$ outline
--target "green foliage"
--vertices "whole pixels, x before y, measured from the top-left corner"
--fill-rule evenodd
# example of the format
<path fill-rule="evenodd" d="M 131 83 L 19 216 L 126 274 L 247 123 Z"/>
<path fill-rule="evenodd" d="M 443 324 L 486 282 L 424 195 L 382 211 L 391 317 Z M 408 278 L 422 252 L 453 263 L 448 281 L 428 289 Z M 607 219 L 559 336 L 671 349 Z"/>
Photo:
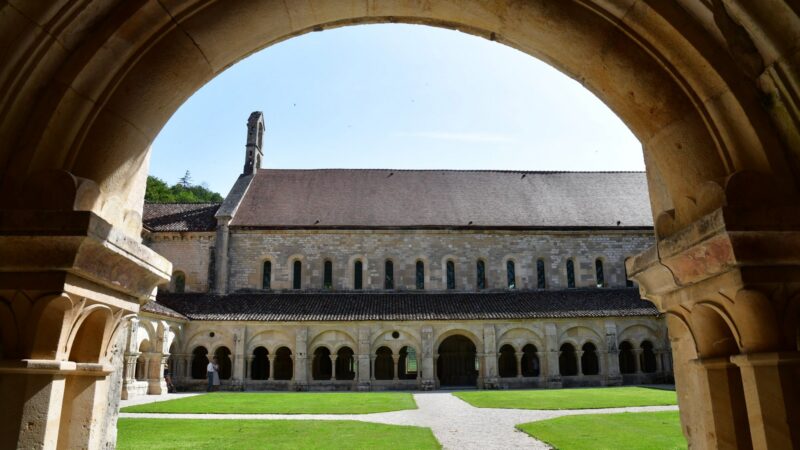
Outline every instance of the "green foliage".
<path fill-rule="evenodd" d="M 192 185 L 189 170 L 175 185 L 170 187 L 166 182 L 156 177 L 148 176 L 145 198 L 146 202 L 157 203 L 193 203 L 220 202 L 224 199 L 220 194 L 209 190 L 206 186 L 200 185 Z"/>
<path fill-rule="evenodd" d="M 344 393 L 285 393 L 277 392 L 275 393 L 213 393 L 122 408 L 121 412 L 144 413 L 207 413 L 230 414 L 236 413 L 247 414 L 353 414 L 384 412 L 418 408 L 411 393 Z"/>
<path fill-rule="evenodd" d="M 613 387 L 609 388 L 586 388 L 564 389 L 487 391 L 457 392 L 452 394 L 476 407 L 491 408 L 532 409 L 541 410 L 586 409 L 643 406 L 654 406 L 673 405 L 677 404 L 677 397 L 674 391 L 668 390 L 638 387 Z"/>
<path fill-rule="evenodd" d="M 544 441 L 559 450 L 581 450 L 585 449 L 604 450 L 628 449 L 633 450 L 650 450 L 687 449 L 687 443 L 681 431 L 679 415 L 677 411 L 584 415 L 567 416 L 546 420 L 517 425 L 517 428 L 539 440 Z"/>
<path fill-rule="evenodd" d="M 133 419 L 123 418 L 118 420 L 118 437 L 117 448 L 122 450 L 133 449 L 155 450 L 160 449 L 204 449 L 215 450 L 232 448 L 239 449 L 255 449 L 259 448 L 284 449 L 435 449 L 442 448 L 429 428 L 389 425 L 352 421 L 274 420 L 220 420 L 152 419 Z"/>

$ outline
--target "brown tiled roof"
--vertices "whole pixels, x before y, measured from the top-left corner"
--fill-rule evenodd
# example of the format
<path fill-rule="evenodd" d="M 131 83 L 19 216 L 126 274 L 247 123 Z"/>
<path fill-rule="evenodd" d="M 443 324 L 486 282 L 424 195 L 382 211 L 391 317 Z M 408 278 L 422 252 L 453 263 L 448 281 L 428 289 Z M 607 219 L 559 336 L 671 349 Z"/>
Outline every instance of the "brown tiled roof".
<path fill-rule="evenodd" d="M 152 231 L 213 231 L 216 227 L 216 220 L 214 216 L 221 203 L 147 203 L 144 205 L 143 226 Z"/>
<path fill-rule="evenodd" d="M 187 317 L 180 313 L 169 308 L 161 303 L 155 302 L 150 301 L 141 307 L 140 311 L 162 316 L 183 320 L 187 320 Z"/>
<path fill-rule="evenodd" d="M 232 226 L 263 228 L 387 227 L 394 228 L 453 227 L 611 228 L 620 227 L 652 227 L 652 221 L 646 178 L 644 172 L 544 172 L 345 169 L 299 170 L 261 170 L 255 176 L 231 222 Z"/>
<path fill-rule="evenodd" d="M 431 320 L 479 320 L 589 317 L 652 316 L 658 313 L 651 303 L 641 300 L 637 288 L 616 289 L 580 289 L 483 293 L 465 292 L 448 293 L 444 292 L 412 292 L 391 293 L 369 292 L 285 292 L 281 293 L 249 292 L 225 295 L 160 293 L 157 301 L 193 320 L 254 321 L 350 321 L 379 320 L 390 321 Z"/>

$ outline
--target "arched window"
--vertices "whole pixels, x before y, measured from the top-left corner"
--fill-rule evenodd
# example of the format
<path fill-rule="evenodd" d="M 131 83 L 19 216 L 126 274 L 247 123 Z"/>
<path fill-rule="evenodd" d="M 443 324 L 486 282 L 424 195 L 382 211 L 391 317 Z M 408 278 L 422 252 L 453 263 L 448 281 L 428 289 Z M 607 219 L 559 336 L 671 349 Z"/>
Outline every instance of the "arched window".
<path fill-rule="evenodd" d="M 390 290 L 395 288 L 394 280 L 393 271 L 393 262 L 390 260 L 386 260 L 385 266 L 384 289 Z"/>
<path fill-rule="evenodd" d="M 542 259 L 538 259 L 536 263 L 537 277 L 537 289 L 546 289 L 545 266 L 544 262 Z"/>
<path fill-rule="evenodd" d="M 504 378 L 517 376 L 517 361 L 515 349 L 510 345 L 506 344 L 500 348 L 498 358 L 498 368 L 499 376 Z"/>
<path fill-rule="evenodd" d="M 192 352 L 191 374 L 193 379 L 206 379 L 207 375 L 207 366 L 209 362 L 208 357 L 208 351 L 203 345 L 195 348 Z"/>
<path fill-rule="evenodd" d="M 574 263 L 572 259 L 568 259 L 566 263 L 567 277 L 567 288 L 575 288 L 575 278 Z"/>
<path fill-rule="evenodd" d="M 631 374 L 636 373 L 636 366 L 635 357 L 632 345 L 627 341 L 625 341 L 619 344 L 619 369 L 622 374 Z"/>
<path fill-rule="evenodd" d="M 629 279 L 627 271 L 627 265 L 623 263 L 624 274 L 625 276 L 625 281 L 626 287 L 634 287 L 634 283 L 633 280 Z"/>
<path fill-rule="evenodd" d="M 400 351 L 399 369 L 398 378 L 403 379 L 417 379 L 418 365 L 417 358 L 415 349 L 405 345 Z"/>
<path fill-rule="evenodd" d="M 417 261 L 415 270 L 416 272 L 416 288 L 420 290 L 424 289 L 425 285 L 425 276 L 424 263 L 421 261 Z"/>
<path fill-rule="evenodd" d="M 642 354 L 641 352 L 641 364 L 642 372 L 647 373 L 653 373 L 657 371 L 656 356 L 653 348 L 653 344 L 649 341 L 646 340 L 641 343 Z"/>
<path fill-rule="evenodd" d="M 540 374 L 540 365 L 536 347 L 532 344 L 528 344 L 523 347 L 522 368 L 522 373 L 523 377 L 538 377 Z"/>
<path fill-rule="evenodd" d="M 268 350 L 264 347 L 259 346 L 253 351 L 250 374 L 250 379 L 255 380 L 267 380 L 269 376 L 269 365 Z"/>
<path fill-rule="evenodd" d="M 272 266 L 271 261 L 264 261 L 262 269 L 262 289 L 266 290 L 271 289 L 271 272 Z"/>
<path fill-rule="evenodd" d="M 605 287 L 605 281 L 604 274 L 603 261 L 599 258 L 595 260 L 596 284 L 596 286 L 599 288 Z"/>
<path fill-rule="evenodd" d="M 173 274 L 173 282 L 174 292 L 181 293 L 185 292 L 185 273 L 178 271 Z"/>
<path fill-rule="evenodd" d="M 223 380 L 227 380 L 231 378 L 232 368 L 232 362 L 230 357 L 231 351 L 227 347 L 223 346 L 216 349 L 214 353 L 214 357 L 216 358 L 219 366 L 219 377 Z"/>
<path fill-rule="evenodd" d="M 312 367 L 312 379 L 317 380 L 330 380 L 333 374 L 333 370 L 330 350 L 325 347 L 319 347 L 313 352 Z"/>
<path fill-rule="evenodd" d="M 581 357 L 581 363 L 582 373 L 585 375 L 595 375 L 599 374 L 599 361 L 595 345 L 593 343 L 587 342 L 582 347 L 583 353 Z"/>
<path fill-rule="evenodd" d="M 446 262 L 446 283 L 447 289 L 455 289 L 455 272 L 454 263 L 451 259 Z"/>
<path fill-rule="evenodd" d="M 380 347 L 376 352 L 376 358 L 374 364 L 374 378 L 377 380 L 391 380 L 394 376 L 394 361 L 392 357 L 392 350 L 387 347 Z"/>
<path fill-rule="evenodd" d="M 291 380 L 293 377 L 293 363 L 291 351 L 286 347 L 280 347 L 275 353 L 274 360 L 271 362 L 274 364 L 273 377 L 276 380 Z"/>
<path fill-rule="evenodd" d="M 477 289 L 481 290 L 486 288 L 485 264 L 483 260 L 478 260 L 476 267 L 476 285 Z"/>
<path fill-rule="evenodd" d="M 560 348 L 559 363 L 559 373 L 563 376 L 573 376 L 578 374 L 577 365 L 577 357 L 575 349 L 573 345 L 565 342 Z"/>
<path fill-rule="evenodd" d="M 508 289 L 516 289 L 516 285 L 515 264 L 513 260 L 508 260 L 506 265 L 507 267 L 507 285 Z"/>
<path fill-rule="evenodd" d="M 332 262 L 329 260 L 324 261 L 323 274 L 323 289 L 332 289 Z"/>
<path fill-rule="evenodd" d="M 301 289 L 302 283 L 302 265 L 301 261 L 297 260 L 293 262 L 293 289 Z"/>
<path fill-rule="evenodd" d="M 360 261 L 355 261 L 354 268 L 354 282 L 353 286 L 355 290 L 361 290 L 363 287 L 363 263 Z"/>

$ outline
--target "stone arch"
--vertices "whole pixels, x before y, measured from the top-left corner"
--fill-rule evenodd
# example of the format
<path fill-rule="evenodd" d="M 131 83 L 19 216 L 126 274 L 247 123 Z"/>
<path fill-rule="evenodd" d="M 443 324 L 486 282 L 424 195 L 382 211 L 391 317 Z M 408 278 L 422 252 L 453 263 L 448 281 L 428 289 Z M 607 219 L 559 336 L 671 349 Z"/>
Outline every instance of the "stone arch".
<path fill-rule="evenodd" d="M 291 339 L 288 333 L 280 330 L 261 330 L 250 336 L 245 347 L 248 354 L 250 354 L 258 347 L 264 347 L 271 352 L 279 347 L 284 346 L 291 348 Z"/>
<path fill-rule="evenodd" d="M 659 340 L 660 333 L 648 323 L 638 322 L 627 326 L 618 333 L 618 340 L 622 341 L 625 340 L 629 340 L 634 345 L 638 346 L 640 342 L 647 339 L 655 342 Z"/>
<path fill-rule="evenodd" d="M 513 346 L 516 351 L 521 351 L 526 344 L 533 344 L 538 348 L 543 348 L 543 340 L 541 334 L 532 329 L 516 326 L 500 332 L 497 340 L 498 344 L 498 348 L 505 344 L 509 344 Z"/>
<path fill-rule="evenodd" d="M 334 370 L 336 380 L 354 380 L 356 375 L 356 366 L 355 353 L 351 347 L 344 345 L 337 349 L 336 353 L 336 360 Z"/>
<path fill-rule="evenodd" d="M 419 349 L 411 346 L 407 345 L 401 348 L 398 353 L 399 354 L 398 369 L 398 379 L 417 379 L 420 363 Z"/>
<path fill-rule="evenodd" d="M 436 339 L 434 347 L 436 349 L 441 345 L 443 341 L 452 336 L 457 335 L 462 335 L 471 341 L 476 348 L 483 348 L 483 341 L 473 332 L 461 327 L 456 326 L 448 327 L 439 333 Z"/>
<path fill-rule="evenodd" d="M 540 359 L 538 353 L 538 348 L 532 344 L 526 344 L 522 349 L 523 356 L 521 361 L 522 371 L 522 377 L 536 377 L 540 376 L 541 372 Z"/>
<path fill-rule="evenodd" d="M 353 348 L 357 348 L 357 341 L 355 340 L 350 332 L 339 329 L 331 329 L 320 332 L 311 339 L 308 346 L 309 351 L 313 353 L 316 348 L 322 346 L 327 347 L 330 352 L 335 354 L 340 347 L 347 346 Z"/>
<path fill-rule="evenodd" d="M 379 347 L 384 346 L 388 347 L 395 353 L 399 353 L 400 349 L 405 346 L 410 346 L 418 350 L 421 349 L 421 345 L 420 340 L 417 335 L 418 331 L 408 326 L 399 325 L 388 328 L 383 328 L 377 332 L 371 341 L 370 349 L 373 354 Z M 386 338 L 396 331 L 400 333 L 399 338 L 395 339 Z"/>
<path fill-rule="evenodd" d="M 250 363 L 250 380 L 268 380 L 270 369 L 269 352 L 267 348 L 263 346 L 258 346 L 249 353 L 252 359 Z"/>
<path fill-rule="evenodd" d="M 581 347 L 582 354 L 580 358 L 581 364 L 581 370 L 583 375 L 598 375 L 600 372 L 600 360 L 597 345 L 591 341 L 586 341 Z"/>
<path fill-rule="evenodd" d="M 588 341 L 595 343 L 604 341 L 604 337 L 596 330 L 588 326 L 581 324 L 573 324 L 565 329 L 560 335 L 559 340 L 561 342 L 570 342 L 576 349 L 580 349 L 583 344 Z"/>
<path fill-rule="evenodd" d="M 711 302 L 700 302 L 693 307 L 689 316 L 690 326 L 694 329 L 702 329 L 703 333 L 694 333 L 695 340 L 699 356 L 704 358 L 720 356 L 731 356 L 739 353 L 739 338 L 735 328 L 731 328 L 732 321 L 721 307 Z"/>
<path fill-rule="evenodd" d="M 21 341 L 30 345 L 29 349 L 25 348 L 20 349 L 23 355 L 29 354 L 31 359 L 68 359 L 67 346 L 65 342 L 68 338 L 69 328 L 67 324 L 74 305 L 71 299 L 66 294 L 52 296 L 46 296 L 34 302 L 24 321 L 27 328 L 19 331 L 26 337 Z M 16 296 L 11 305 L 22 303 L 21 296 Z"/>
<path fill-rule="evenodd" d="M 134 379 L 141 381 L 146 380 L 150 377 L 148 376 L 146 367 L 147 363 L 145 354 L 151 352 L 152 348 L 151 341 L 147 339 L 142 340 L 144 341 L 139 342 L 137 349 L 139 353 L 136 362 L 134 373 Z"/>
<path fill-rule="evenodd" d="M 231 378 L 232 374 L 232 361 L 231 357 L 232 353 L 230 349 L 225 345 L 221 345 L 215 349 L 213 354 L 216 359 L 219 366 L 219 376 L 220 380 L 227 380 Z"/>
<path fill-rule="evenodd" d="M 374 372 L 374 378 L 377 380 L 389 380 L 393 379 L 395 370 L 394 364 L 393 353 L 392 349 L 386 346 L 381 346 L 375 351 Z"/>
<path fill-rule="evenodd" d="M 479 372 L 477 365 L 477 347 L 474 341 L 462 333 L 455 332 L 447 334 L 436 346 L 438 354 L 436 365 L 436 373 L 441 386 L 475 386 Z"/>
<path fill-rule="evenodd" d="M 87 307 L 87 311 L 83 313 L 81 317 L 74 325 L 72 336 L 68 342 L 69 360 L 85 363 L 99 363 L 103 354 L 103 348 L 109 329 L 109 322 L 111 319 L 111 312 L 106 306 Z"/>

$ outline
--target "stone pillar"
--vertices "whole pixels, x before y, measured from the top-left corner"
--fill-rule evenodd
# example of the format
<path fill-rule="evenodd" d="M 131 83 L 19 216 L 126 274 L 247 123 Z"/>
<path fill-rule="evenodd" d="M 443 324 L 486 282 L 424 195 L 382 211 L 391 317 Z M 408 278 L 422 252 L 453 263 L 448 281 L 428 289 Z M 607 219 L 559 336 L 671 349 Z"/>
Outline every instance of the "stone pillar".
<path fill-rule="evenodd" d="M 418 377 L 420 378 L 419 385 L 422 390 L 432 390 L 436 388 L 436 383 L 435 364 L 433 355 L 434 351 L 433 330 L 431 326 L 423 326 L 421 329 L 421 351 L 418 357 L 420 358 L 418 370 L 419 369 Z"/>
<path fill-rule="evenodd" d="M 516 359 L 517 365 L 517 378 L 522 378 L 522 368 L 524 352 L 515 352 Z"/>
<path fill-rule="evenodd" d="M 736 174 L 731 177 L 742 182 L 729 182 L 717 194 L 729 203 L 678 230 L 671 230 L 669 215 L 662 215 L 655 230 L 659 237 L 656 247 L 626 261 L 627 272 L 639 285 L 641 296 L 653 302 L 666 317 L 675 361 L 671 365 L 674 370 L 684 433 L 692 448 L 785 448 L 784 443 L 798 447 L 800 443 L 781 424 L 782 411 L 783 405 L 799 404 L 796 387 L 776 382 L 783 378 L 781 364 L 767 370 L 761 367 L 762 357 L 746 355 L 783 354 L 797 352 L 797 325 L 786 326 L 787 305 L 796 304 L 796 294 L 800 289 L 800 254 L 797 250 L 800 239 L 800 208 L 796 199 L 777 206 L 776 201 L 784 201 L 781 190 L 769 189 L 756 174 Z M 769 195 L 745 207 L 743 202 L 749 202 L 768 191 Z M 764 374 L 771 372 L 774 376 L 770 383 Z"/>
<path fill-rule="evenodd" d="M 183 376 L 184 380 L 188 380 L 191 379 L 192 374 L 191 373 L 191 357 L 185 355 L 184 359 L 183 372 Z"/>
<path fill-rule="evenodd" d="M 296 331 L 296 340 L 294 358 L 294 385 L 296 390 L 306 390 L 307 388 L 309 377 L 308 378 L 307 345 L 308 332 L 307 328 L 298 328 Z"/>
<path fill-rule="evenodd" d="M 252 380 L 252 362 L 254 358 L 255 357 L 251 355 L 247 355 L 244 370 L 245 373 L 244 378 L 246 380 Z M 267 355 L 268 360 L 269 359 L 269 355 Z"/>
<path fill-rule="evenodd" d="M 496 340 L 496 330 L 494 324 L 486 324 L 483 328 L 483 336 L 484 346 L 483 351 L 484 357 L 481 366 L 483 370 L 483 386 L 486 388 L 495 388 L 498 383 L 498 360 Z"/>
<path fill-rule="evenodd" d="M 369 391 L 371 386 L 371 366 L 370 355 L 371 333 L 369 327 L 361 327 L 358 329 L 357 368 L 357 389 L 360 391 Z"/>
<path fill-rule="evenodd" d="M 135 389 L 136 377 L 136 363 L 140 353 L 125 353 L 123 360 L 125 365 L 124 372 L 123 387 L 122 385 L 121 398 L 124 400 L 135 397 L 137 393 Z"/>
<path fill-rule="evenodd" d="M 548 388 L 558 388 L 562 387 L 562 383 L 559 368 L 559 347 L 556 324 L 552 323 L 545 323 L 545 354 L 547 361 L 546 368 L 547 366 L 546 383 Z"/>
<path fill-rule="evenodd" d="M 575 355 L 576 358 L 577 372 L 578 375 L 583 376 L 582 358 L 584 351 L 582 350 L 576 350 Z"/>
<path fill-rule="evenodd" d="M 643 350 L 640 348 L 635 348 L 633 349 L 635 364 L 635 372 L 636 374 L 640 374 L 643 372 L 642 367 L 642 356 Z"/>
<path fill-rule="evenodd" d="M 604 373 L 605 385 L 614 386 L 622 385 L 623 380 L 619 366 L 619 356 L 617 344 L 617 330 L 616 323 L 608 320 L 605 324 L 606 351 L 602 353 L 604 355 L 605 369 Z"/>
<path fill-rule="evenodd" d="M 392 355 L 393 361 L 393 381 L 398 381 L 399 379 L 399 370 L 400 372 L 399 361 L 400 355 L 398 354 L 394 354 Z"/>
<path fill-rule="evenodd" d="M 370 354 L 370 379 L 371 381 L 375 381 L 376 379 L 375 375 L 376 371 L 375 362 L 376 364 L 377 355 L 374 354 Z"/>
<path fill-rule="evenodd" d="M 732 361 L 740 368 L 748 416 L 753 448 L 766 449 L 800 448 L 800 352 L 755 353 L 733 356 Z"/>
<path fill-rule="evenodd" d="M 662 359 L 665 353 L 661 350 L 654 350 L 655 353 L 656 371 L 657 374 L 661 374 L 663 365 L 662 363 Z"/>
<path fill-rule="evenodd" d="M 332 367 L 331 381 L 336 381 L 336 363 L 339 355 L 331 353 L 333 354 L 330 354 L 330 359 Z"/>

